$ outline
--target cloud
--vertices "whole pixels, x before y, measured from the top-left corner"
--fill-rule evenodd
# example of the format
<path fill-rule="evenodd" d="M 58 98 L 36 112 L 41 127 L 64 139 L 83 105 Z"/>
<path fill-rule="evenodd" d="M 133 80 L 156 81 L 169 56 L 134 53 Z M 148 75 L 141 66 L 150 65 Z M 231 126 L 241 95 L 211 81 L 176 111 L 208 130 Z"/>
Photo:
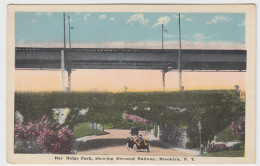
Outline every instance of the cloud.
<path fill-rule="evenodd" d="M 164 37 L 167 38 L 174 38 L 175 36 L 171 34 L 164 33 Z"/>
<path fill-rule="evenodd" d="M 180 18 L 183 19 L 184 19 L 184 21 L 192 22 L 193 20 L 193 19 L 186 17 L 183 16 L 185 15 L 180 15 Z M 179 19 L 179 15 L 173 15 L 172 17 L 177 20 Z"/>
<path fill-rule="evenodd" d="M 232 18 L 227 16 L 219 15 L 218 15 L 214 16 L 214 18 L 212 20 L 208 21 L 205 22 L 208 24 L 215 24 L 221 22 L 231 22 Z"/>
<path fill-rule="evenodd" d="M 42 15 L 47 16 L 50 18 L 51 18 L 53 13 L 51 12 L 36 12 L 36 15 L 39 16 L 44 16 Z"/>
<path fill-rule="evenodd" d="M 99 19 L 106 19 L 106 15 L 101 15 L 100 14 Z"/>
<path fill-rule="evenodd" d="M 88 17 L 92 14 L 88 13 L 84 15 L 83 18 L 86 22 L 87 21 Z"/>
<path fill-rule="evenodd" d="M 70 21 L 70 23 L 73 23 L 74 21 L 71 17 L 68 21 L 68 19 L 65 20 L 66 23 Z"/>
<path fill-rule="evenodd" d="M 35 23 L 36 21 L 36 19 L 32 19 L 31 22 L 31 23 Z"/>
<path fill-rule="evenodd" d="M 179 15 L 173 15 L 172 17 L 175 19 L 179 19 Z M 180 15 L 180 18 L 183 18 L 184 16 L 185 15 Z"/>
<path fill-rule="evenodd" d="M 207 36 L 202 33 L 194 33 L 192 37 L 194 39 L 192 40 L 199 41 L 203 41 L 209 38 L 209 36 Z"/>
<path fill-rule="evenodd" d="M 52 17 L 52 12 L 47 12 L 46 15 L 47 16 L 50 18 Z"/>
<path fill-rule="evenodd" d="M 192 22 L 194 20 L 190 18 L 185 18 L 186 21 Z"/>
<path fill-rule="evenodd" d="M 110 20 L 113 21 L 116 19 L 114 17 L 110 17 Z"/>
<path fill-rule="evenodd" d="M 127 21 L 127 24 L 132 24 L 136 22 L 140 22 L 138 23 L 145 25 L 149 23 L 149 19 L 144 18 L 144 15 L 142 14 L 134 14 L 136 15 L 132 15 Z"/>
<path fill-rule="evenodd" d="M 245 21 L 242 21 L 242 22 L 237 25 L 239 26 L 245 26 Z"/>
<path fill-rule="evenodd" d="M 153 25 L 152 27 L 155 27 L 162 24 L 166 24 L 170 22 L 171 18 L 167 16 L 162 17 L 158 18 L 158 22 Z"/>

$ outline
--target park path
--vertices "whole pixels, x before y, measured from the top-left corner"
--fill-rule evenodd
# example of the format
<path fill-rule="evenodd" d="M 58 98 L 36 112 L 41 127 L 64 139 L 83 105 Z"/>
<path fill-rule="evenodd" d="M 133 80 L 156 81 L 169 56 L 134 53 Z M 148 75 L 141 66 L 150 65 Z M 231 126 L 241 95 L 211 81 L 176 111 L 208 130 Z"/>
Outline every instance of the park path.
<path fill-rule="evenodd" d="M 139 132 L 139 135 L 141 135 L 150 143 L 151 147 L 151 152 L 147 152 L 146 150 L 143 150 L 135 152 L 131 149 L 127 150 L 126 145 L 126 138 L 130 136 L 130 130 L 114 129 L 110 129 L 105 131 L 111 134 L 97 136 L 93 137 L 89 137 L 82 140 L 78 148 L 78 150 L 77 154 L 82 155 L 129 155 L 134 156 L 132 155 L 145 156 L 195 156 L 192 154 L 183 152 L 169 148 L 160 144 L 157 140 L 153 140 L 149 139 L 151 134 L 150 132 L 142 131 Z"/>

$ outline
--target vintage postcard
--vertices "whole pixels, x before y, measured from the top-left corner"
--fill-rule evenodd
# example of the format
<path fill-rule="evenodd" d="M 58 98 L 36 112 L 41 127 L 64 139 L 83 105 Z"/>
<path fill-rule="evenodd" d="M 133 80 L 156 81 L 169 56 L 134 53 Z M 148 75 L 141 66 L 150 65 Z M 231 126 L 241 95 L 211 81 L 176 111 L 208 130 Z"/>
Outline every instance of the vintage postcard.
<path fill-rule="evenodd" d="M 8 6 L 7 105 L 7 161 L 11 163 L 88 164 L 101 163 L 112 164 L 116 163 L 145 164 L 252 163 L 256 161 L 256 54 L 256 5 L 149 5 L 115 4 L 113 5 L 12 5 Z"/>

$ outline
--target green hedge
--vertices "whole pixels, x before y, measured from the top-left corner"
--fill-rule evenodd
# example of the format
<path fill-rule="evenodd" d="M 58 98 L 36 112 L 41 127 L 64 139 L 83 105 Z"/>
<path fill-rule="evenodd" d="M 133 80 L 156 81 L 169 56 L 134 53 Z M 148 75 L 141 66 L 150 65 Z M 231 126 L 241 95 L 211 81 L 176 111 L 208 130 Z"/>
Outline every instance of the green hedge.
<path fill-rule="evenodd" d="M 32 121 L 40 119 L 44 114 L 52 118 L 52 108 L 61 108 L 68 107 L 72 110 L 66 123 L 73 127 L 78 123 L 83 122 L 94 122 L 112 126 L 116 128 L 121 128 L 121 126 L 129 127 L 134 123 L 126 122 L 122 119 L 122 113 L 134 114 L 141 117 L 151 120 L 153 124 L 175 124 L 178 126 L 187 126 L 187 131 L 191 141 L 188 145 L 190 148 L 199 146 L 199 135 L 197 126 L 199 119 L 202 123 L 202 141 L 206 144 L 207 140 L 212 140 L 215 134 L 221 131 L 233 121 L 245 113 L 245 103 L 237 100 L 237 93 L 233 90 L 201 90 L 199 91 L 163 92 L 129 92 L 125 93 L 79 92 L 72 92 L 68 93 L 58 92 L 50 92 L 34 93 L 30 92 L 26 93 L 18 92 L 15 93 L 15 110 L 21 112 L 25 121 Z M 86 116 L 78 116 L 77 110 L 80 108 L 89 108 L 89 111 Z M 148 112 L 142 109 L 134 111 L 131 108 L 135 106 L 141 106 L 141 108 L 146 106 L 151 108 Z M 184 112 L 169 109 L 169 107 L 187 108 Z"/>

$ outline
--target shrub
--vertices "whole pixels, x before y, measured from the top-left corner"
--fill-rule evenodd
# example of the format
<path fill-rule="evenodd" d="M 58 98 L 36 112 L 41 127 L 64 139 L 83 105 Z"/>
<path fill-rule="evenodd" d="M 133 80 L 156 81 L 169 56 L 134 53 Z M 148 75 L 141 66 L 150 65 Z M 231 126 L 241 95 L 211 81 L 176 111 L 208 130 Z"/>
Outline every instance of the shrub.
<path fill-rule="evenodd" d="M 208 140 L 212 140 L 216 134 L 224 129 L 229 125 L 231 121 L 238 118 L 245 113 L 245 102 L 238 101 L 236 91 L 232 90 L 203 90 L 199 91 L 192 91 L 170 92 L 137 92 L 118 93 L 96 92 L 75 92 L 67 93 L 55 92 L 33 93 L 29 92 L 27 93 L 15 92 L 15 110 L 21 112 L 24 117 L 24 122 L 39 120 L 45 113 L 49 119 L 53 117 L 52 108 L 70 108 L 71 111 L 64 125 L 69 125 L 70 129 L 73 129 L 78 123 L 87 122 L 94 122 L 106 125 L 112 126 L 112 128 L 120 128 L 129 129 L 134 126 L 137 127 L 142 127 L 145 129 L 144 125 L 139 125 L 122 120 L 122 113 L 135 114 L 135 115 L 149 120 L 156 125 L 162 125 L 175 124 L 178 126 L 187 126 L 187 134 L 190 139 L 189 148 L 197 148 L 200 144 L 199 131 L 197 126 L 199 119 L 202 124 L 202 144 L 206 144 Z M 72 108 L 89 108 L 87 115 L 79 115 L 79 110 Z M 182 112 L 177 110 L 167 109 L 170 107 L 186 108 L 186 111 Z M 140 109 L 142 110 L 132 110 L 136 106 L 144 108 L 149 107 L 151 110 Z"/>
<path fill-rule="evenodd" d="M 40 135 L 40 131 L 41 133 L 47 126 L 46 117 L 44 116 L 41 120 L 41 121 L 37 123 L 33 123 L 29 122 L 28 125 L 24 126 L 20 123 L 15 124 L 14 132 L 14 136 L 15 140 L 22 139 L 20 140 L 32 139 L 36 140 Z"/>
<path fill-rule="evenodd" d="M 73 135 L 72 131 L 68 129 L 68 126 L 64 127 L 64 128 L 57 131 L 52 131 L 54 130 L 47 129 L 42 132 L 41 133 L 37 140 L 41 144 L 42 148 L 45 153 L 66 154 L 70 153 L 72 147 L 73 141 Z"/>
<path fill-rule="evenodd" d="M 234 141 L 238 141 L 238 139 L 236 135 L 233 135 L 229 124 L 225 129 L 216 134 L 216 139 L 214 139 L 218 142 L 227 142 Z"/>
<path fill-rule="evenodd" d="M 208 150 L 207 148 L 208 153 L 216 152 L 229 150 L 229 148 L 224 144 L 215 144 L 213 143 L 209 145 Z"/>
<path fill-rule="evenodd" d="M 19 146 L 26 146 L 26 147 L 30 153 L 31 146 L 32 147 L 35 143 L 35 142 L 39 144 L 43 151 L 43 152 L 48 153 L 65 154 L 70 153 L 71 149 L 72 149 L 73 139 L 73 133 L 72 131 L 68 129 L 68 125 L 60 129 L 61 126 L 48 122 L 47 118 L 44 116 L 39 122 L 35 123 L 33 123 L 29 122 L 28 125 L 24 126 L 23 125 L 19 123 L 15 124 L 14 132 L 14 136 L 15 142 L 21 142 L 23 143 Z M 54 127 L 55 129 L 52 128 Z"/>
<path fill-rule="evenodd" d="M 240 135 L 244 135 L 245 133 L 245 117 L 241 116 L 240 120 L 237 122 L 233 121 L 230 125 L 231 131 L 232 129 L 232 134 L 235 135 L 239 136 Z"/>
<path fill-rule="evenodd" d="M 233 135 L 235 135 L 241 142 L 242 140 L 242 145 L 244 145 L 245 137 L 245 117 L 243 116 L 241 116 L 239 120 L 236 122 L 233 121 L 230 125 L 231 130 Z"/>
<path fill-rule="evenodd" d="M 243 149 L 243 145 L 240 143 L 236 143 L 238 144 L 234 144 L 234 145 L 230 147 L 230 150 L 242 150 Z"/>

